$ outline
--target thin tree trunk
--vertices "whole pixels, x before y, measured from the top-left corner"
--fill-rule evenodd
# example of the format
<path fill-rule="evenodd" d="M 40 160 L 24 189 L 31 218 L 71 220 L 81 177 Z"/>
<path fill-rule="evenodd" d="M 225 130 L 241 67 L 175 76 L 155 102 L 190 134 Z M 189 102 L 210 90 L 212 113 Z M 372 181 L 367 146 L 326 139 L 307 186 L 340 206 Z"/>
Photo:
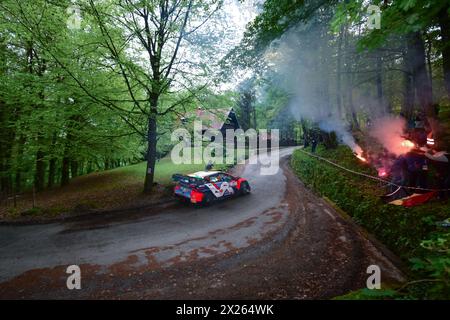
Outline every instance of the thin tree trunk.
<path fill-rule="evenodd" d="M 446 7 L 439 13 L 439 23 L 440 29 L 442 50 L 443 62 L 443 69 L 445 85 L 449 99 L 450 97 L 450 20 L 448 12 Z"/>
<path fill-rule="evenodd" d="M 152 191 L 153 186 L 154 182 L 154 178 L 156 159 L 157 135 L 157 131 L 156 114 L 155 116 L 158 98 L 153 98 L 151 104 L 152 104 L 151 108 L 155 111 L 152 116 L 149 117 L 148 122 L 148 136 L 147 141 L 148 145 L 147 156 L 147 168 L 146 172 L 144 188 L 144 192 L 148 193 Z"/>
<path fill-rule="evenodd" d="M 432 63 L 431 59 L 432 49 L 432 41 L 431 37 L 428 36 L 427 38 L 426 47 L 426 58 L 428 75 L 431 91 L 431 95 L 433 94 L 432 90 L 433 86 L 433 82 Z"/>
<path fill-rule="evenodd" d="M 15 179 L 14 189 L 16 193 L 21 193 L 22 189 L 22 175 L 20 170 L 16 170 Z"/>
<path fill-rule="evenodd" d="M 26 141 L 25 137 L 22 133 L 19 138 L 16 142 L 17 144 L 16 159 L 15 164 L 16 162 L 15 170 L 16 168 L 15 175 L 15 192 L 19 194 L 22 190 L 22 162 L 24 150 L 24 146 Z"/>
<path fill-rule="evenodd" d="M 9 156 L 10 148 L 8 144 L 9 137 L 9 130 L 5 128 L 7 120 L 6 112 L 4 110 L 4 103 L 0 102 L 0 125 L 2 125 L 2 129 L 0 132 L 0 193 L 7 195 L 9 192 L 8 182 L 9 168 Z"/>
<path fill-rule="evenodd" d="M 69 184 L 70 180 L 70 159 L 67 153 L 67 149 L 65 152 L 65 154 L 62 160 L 61 173 L 61 186 L 64 186 Z"/>
<path fill-rule="evenodd" d="M 5 129 L 0 136 L 0 140 L 3 140 L 0 144 L 0 191 L 7 195 L 11 194 L 13 186 L 12 167 L 13 145 L 12 141 L 14 141 L 16 134 L 14 130 L 10 129 Z"/>
<path fill-rule="evenodd" d="M 47 186 L 49 187 L 47 188 L 51 188 L 54 186 L 56 174 L 56 158 L 53 157 L 49 162 L 48 182 Z"/>
<path fill-rule="evenodd" d="M 382 107 L 382 111 L 383 109 L 386 113 L 388 112 L 387 107 L 388 106 L 384 106 L 383 91 L 383 76 L 382 71 L 383 65 L 381 53 L 382 52 L 378 51 L 374 54 L 376 54 L 376 80 L 377 98 L 379 107 Z"/>
<path fill-rule="evenodd" d="M 79 173 L 78 171 L 79 169 L 79 164 L 77 160 L 72 160 L 70 164 L 71 172 L 71 177 L 72 179 L 78 177 Z"/>
<path fill-rule="evenodd" d="M 37 140 L 37 145 L 38 149 L 36 153 L 36 161 L 35 168 L 36 166 L 34 186 L 37 192 L 43 191 L 45 187 L 45 176 L 46 168 L 45 157 L 46 155 L 43 149 L 45 142 L 44 132 L 42 132 L 40 127 L 38 127 Z M 30 46 L 31 51 L 30 56 L 30 73 L 33 73 L 32 66 L 33 61 L 36 60 L 37 64 L 39 67 L 35 74 L 41 78 L 46 70 L 46 63 L 44 59 L 40 61 L 34 57 L 33 52 L 33 45 Z M 41 104 L 45 99 L 44 92 L 42 91 L 38 94 L 40 102 L 36 104 L 35 108 L 39 110 L 42 106 Z M 41 117 L 40 120 L 44 120 Z"/>
<path fill-rule="evenodd" d="M 43 149 L 39 149 L 36 154 L 36 164 L 35 162 L 36 169 L 34 181 L 35 188 L 37 192 L 44 190 L 45 184 L 45 172 L 46 168 L 45 159 L 44 161 L 45 153 L 41 150 Z M 41 144 L 42 139 L 38 139 L 38 145 L 42 145 Z"/>
<path fill-rule="evenodd" d="M 256 129 L 257 127 L 257 112 L 256 107 L 257 106 L 253 105 L 253 128 Z"/>
<path fill-rule="evenodd" d="M 56 163 L 57 159 L 54 155 L 56 147 L 56 141 L 57 137 L 55 132 L 52 137 L 52 142 L 51 151 L 50 151 L 52 155 L 50 159 L 49 164 L 48 179 L 47 186 L 48 188 L 52 188 L 54 186 L 56 173 Z"/>
<path fill-rule="evenodd" d="M 341 119 L 342 115 L 342 88 L 341 81 L 342 75 L 341 77 L 342 69 L 342 46 L 343 40 L 344 26 L 341 26 L 338 39 L 337 63 L 337 67 L 336 88 L 336 98 L 337 106 L 338 118 Z"/>
<path fill-rule="evenodd" d="M 426 59 L 424 43 L 420 32 L 414 32 L 409 35 L 408 40 L 408 58 L 411 65 L 414 85 L 419 102 L 422 108 L 429 120 L 433 120 L 437 117 L 433 106 L 431 86 L 426 68 Z"/>
<path fill-rule="evenodd" d="M 405 47 L 405 52 L 403 60 L 403 67 L 405 71 L 404 74 L 404 87 L 402 107 L 402 112 L 407 120 L 411 120 L 413 116 L 414 100 L 413 80 L 412 71 L 408 57 L 406 56 L 407 52 Z"/>
<path fill-rule="evenodd" d="M 349 32 L 345 29 L 344 45 L 344 49 L 346 53 L 345 56 L 345 60 L 346 82 L 346 97 L 347 109 L 350 113 L 350 121 L 353 129 L 360 129 L 357 114 L 354 106 L 353 99 L 353 78 L 351 64 L 352 62 L 350 58 L 349 37 Z"/>

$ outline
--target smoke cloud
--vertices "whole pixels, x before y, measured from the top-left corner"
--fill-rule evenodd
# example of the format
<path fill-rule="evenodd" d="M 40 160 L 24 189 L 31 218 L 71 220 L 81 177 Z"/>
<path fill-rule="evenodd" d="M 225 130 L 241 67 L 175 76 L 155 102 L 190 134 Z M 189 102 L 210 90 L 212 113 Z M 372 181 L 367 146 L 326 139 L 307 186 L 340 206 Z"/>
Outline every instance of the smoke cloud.
<path fill-rule="evenodd" d="M 266 53 L 265 58 L 273 73 L 273 82 L 291 95 L 289 109 L 296 120 L 308 120 L 317 124 L 325 132 L 335 132 L 340 141 L 347 145 L 358 154 L 362 152 L 361 148 L 357 145 L 351 133 L 347 122 L 330 101 L 335 99 L 336 93 L 332 92 L 335 80 L 332 74 L 335 67 L 326 61 L 319 61 L 332 56 L 332 48 L 329 47 L 328 40 L 322 36 L 323 32 L 320 26 L 302 25 L 288 31 L 279 39 L 274 41 Z M 317 52 L 321 51 L 320 58 Z"/>
<path fill-rule="evenodd" d="M 413 144 L 404 138 L 405 131 L 406 127 L 406 120 L 400 117 L 386 116 L 385 117 L 379 118 L 374 121 L 370 130 L 369 129 L 369 134 L 385 147 L 389 152 L 394 154 L 397 156 L 404 154 L 410 151 L 414 146 Z"/>

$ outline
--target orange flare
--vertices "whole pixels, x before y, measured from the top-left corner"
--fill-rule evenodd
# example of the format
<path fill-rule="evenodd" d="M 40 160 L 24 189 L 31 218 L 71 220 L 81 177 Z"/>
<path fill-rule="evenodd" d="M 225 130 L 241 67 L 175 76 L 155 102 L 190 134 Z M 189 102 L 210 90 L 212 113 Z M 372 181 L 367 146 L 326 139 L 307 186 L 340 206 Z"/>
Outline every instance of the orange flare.
<path fill-rule="evenodd" d="M 386 173 L 385 169 L 380 169 L 378 173 L 379 177 L 386 177 L 387 175 L 387 171 Z"/>
<path fill-rule="evenodd" d="M 367 162 L 366 157 L 365 159 L 362 155 L 356 154 L 356 157 L 362 161 L 365 162 Z"/>
<path fill-rule="evenodd" d="M 403 140 L 405 141 L 402 141 L 401 145 L 403 146 L 401 147 L 409 148 L 410 148 L 410 149 L 415 147 L 415 145 L 412 141 L 408 140 Z"/>

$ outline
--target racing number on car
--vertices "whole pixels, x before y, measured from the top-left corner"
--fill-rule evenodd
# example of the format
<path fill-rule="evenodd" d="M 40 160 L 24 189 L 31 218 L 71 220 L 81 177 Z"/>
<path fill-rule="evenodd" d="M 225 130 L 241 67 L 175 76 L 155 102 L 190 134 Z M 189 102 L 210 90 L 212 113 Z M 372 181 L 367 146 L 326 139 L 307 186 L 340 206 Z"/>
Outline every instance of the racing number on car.
<path fill-rule="evenodd" d="M 223 182 L 219 188 L 217 185 L 210 183 L 206 184 L 206 185 L 211 191 L 214 195 L 215 197 L 219 198 L 224 196 L 224 195 L 227 191 L 231 194 L 234 194 L 234 190 L 231 185 L 227 182 Z"/>

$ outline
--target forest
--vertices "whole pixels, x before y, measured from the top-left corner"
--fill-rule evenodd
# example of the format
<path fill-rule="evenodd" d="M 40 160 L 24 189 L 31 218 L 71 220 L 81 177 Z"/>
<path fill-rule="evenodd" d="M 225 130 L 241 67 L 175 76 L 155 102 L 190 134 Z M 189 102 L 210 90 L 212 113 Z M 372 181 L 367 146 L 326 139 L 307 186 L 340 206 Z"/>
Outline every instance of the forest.
<path fill-rule="evenodd" d="M 437 126 L 438 112 L 445 113 L 450 91 L 450 63 L 448 1 L 374 1 L 381 9 L 381 29 L 368 29 L 367 4 L 361 1 L 267 1 L 259 4 L 260 15 L 249 24 L 242 40 L 237 46 L 217 49 L 226 36 L 213 27 L 223 24 L 222 1 L 20 1 L 6 0 L 1 3 L 0 32 L 1 78 L 1 134 L 0 189 L 3 196 L 20 193 L 33 187 L 38 192 L 56 185 L 67 185 L 73 178 L 96 171 L 106 170 L 147 160 L 147 167 L 144 191 L 151 192 L 156 159 L 165 155 L 170 148 L 167 135 L 189 111 L 201 105 L 208 109 L 230 104 L 237 109 L 244 127 L 267 128 L 283 128 L 285 134 L 298 138 L 309 123 L 320 122 L 328 117 L 354 131 L 364 127 L 368 121 L 386 114 L 402 114 L 408 121 L 422 111 Z M 227 91 L 221 83 L 234 82 L 243 74 L 248 76 L 235 88 Z M 217 51 L 226 53 L 220 61 L 211 62 Z M 446 139 L 442 122 L 436 132 Z"/>
<path fill-rule="evenodd" d="M 0 0 L 0 222 L 48 222 L 56 224 L 28 230 L 34 237 L 19 237 L 25 229 L 0 226 L 0 253 L 6 257 L 0 265 L 0 297 L 16 294 L 14 279 L 32 267 L 41 269 L 74 263 L 53 241 L 64 238 L 68 248 L 81 238 L 77 253 L 83 262 L 102 265 L 92 247 L 108 255 L 112 273 L 135 269 L 126 263 L 140 261 L 138 255 L 128 256 L 131 249 L 145 250 L 145 267 L 157 270 L 180 263 L 232 252 L 245 267 L 229 270 L 228 285 L 190 292 L 191 274 L 174 273 L 179 287 L 157 291 L 170 297 L 202 298 L 205 291 L 214 298 L 293 298 L 335 298 L 351 293 L 349 298 L 448 299 L 450 292 L 449 180 L 450 120 L 450 0 Z M 192 126 L 206 112 L 231 112 L 243 130 L 280 130 L 281 170 L 272 177 L 260 177 L 250 165 L 214 166 L 210 163 L 175 165 L 170 157 L 176 143 L 171 134 L 181 128 L 193 131 Z M 227 183 L 246 184 L 246 197 L 222 206 L 195 209 L 174 203 L 173 196 L 185 178 L 192 193 L 200 193 L 192 179 L 183 175 L 211 170 L 235 172 Z M 365 286 L 366 263 L 385 255 L 384 249 L 367 249 L 366 231 L 354 231 L 364 227 L 399 258 L 401 267 L 392 262 L 383 291 L 357 291 Z M 255 258 L 238 256 L 240 249 L 252 250 L 259 242 L 281 230 L 275 241 L 282 248 L 263 256 L 255 249 Z M 94 221 L 66 224 L 64 218 L 80 213 L 95 214 Z M 411 153 L 420 158 L 420 168 L 398 167 Z M 136 285 L 135 298 L 161 298 L 150 289 L 144 292 Z M 165 279 L 143 271 L 142 279 L 151 285 Z M 312 270 L 318 289 L 303 291 L 312 284 L 304 270 Z M 43 297 L 61 296 L 53 288 L 41 291 Z M 206 279 L 213 274 L 201 265 L 196 270 Z M 81 298 L 104 297 L 87 291 L 79 293 Z M 337 280 L 332 284 L 320 280 L 326 275 Z M 303 264 L 296 270 L 279 268 L 295 264 Z M 270 289 L 257 275 L 270 278 Z M 328 253 L 341 251 L 345 261 Z M 389 199 L 400 191 L 406 191 L 402 198 Z M 245 269 L 248 264 L 260 269 L 253 273 Z M 347 271 L 353 278 L 340 283 Z M 119 228 L 112 239 L 108 229 Z M 111 281 L 123 281 L 122 273 Z M 222 118 L 221 128 L 230 125 Z M 240 283 L 238 294 L 233 281 Z M 127 223 L 136 218 L 141 224 Z M 74 298 L 64 291 L 62 297 Z"/>
<path fill-rule="evenodd" d="M 151 191 L 155 161 L 168 149 L 161 141 L 157 148 L 157 141 L 176 125 L 176 121 L 195 104 L 215 96 L 206 87 L 212 80 L 203 75 L 213 69 L 203 62 L 204 57 L 195 57 L 196 61 L 181 58 L 180 47 L 190 40 L 189 36 L 217 10 L 218 3 L 185 1 L 153 3 L 149 1 L 141 11 L 135 1 L 80 1 L 76 3 L 68 1 L 1 1 L 1 75 L 2 79 L 1 98 L 1 192 L 3 196 L 34 188 L 36 192 L 58 185 L 67 185 L 71 179 L 96 171 L 106 170 L 148 160 L 145 191 Z M 197 44 L 193 43 L 190 50 Z"/>

